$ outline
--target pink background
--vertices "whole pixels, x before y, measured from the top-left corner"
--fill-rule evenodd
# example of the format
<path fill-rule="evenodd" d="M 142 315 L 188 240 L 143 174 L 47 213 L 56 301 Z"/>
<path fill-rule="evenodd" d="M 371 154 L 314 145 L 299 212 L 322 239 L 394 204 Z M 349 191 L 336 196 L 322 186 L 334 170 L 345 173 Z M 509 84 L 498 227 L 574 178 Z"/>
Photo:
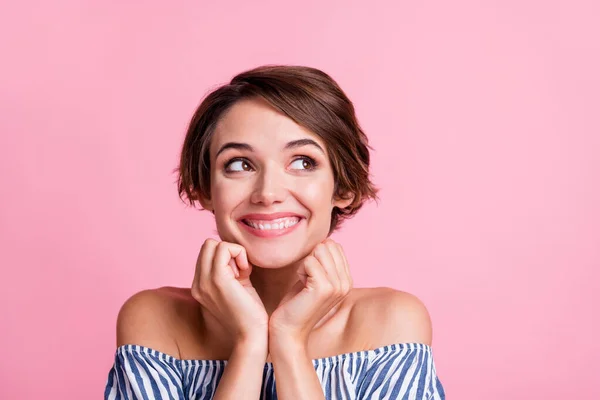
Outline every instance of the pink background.
<path fill-rule="evenodd" d="M 0 11 L 0 149 L 1 202 L 0 213 L 1 316 L 0 399 L 66 399 L 101 398 L 113 357 L 116 314 L 124 300 L 138 290 L 166 285 L 189 286 L 199 245 L 215 232 L 211 214 L 186 209 L 177 197 L 173 174 L 188 119 L 206 91 L 245 69 L 267 63 L 307 64 L 323 69 L 337 79 L 356 105 L 358 115 L 373 144 L 373 176 L 382 190 L 379 208 L 372 202 L 334 238 L 342 243 L 351 262 L 356 286 L 390 286 L 417 294 L 427 305 L 434 321 L 434 358 L 449 399 L 599 399 L 600 211 L 600 52 L 599 7 L 595 1 L 545 1 L 319 2 L 237 1 L 119 2 L 65 1 L 4 2 Z"/>

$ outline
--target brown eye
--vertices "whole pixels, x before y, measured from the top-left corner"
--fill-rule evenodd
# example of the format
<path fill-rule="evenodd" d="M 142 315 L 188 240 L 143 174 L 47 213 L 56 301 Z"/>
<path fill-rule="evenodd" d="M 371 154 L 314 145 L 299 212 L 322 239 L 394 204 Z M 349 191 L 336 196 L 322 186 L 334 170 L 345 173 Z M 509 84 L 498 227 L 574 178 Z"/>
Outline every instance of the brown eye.
<path fill-rule="evenodd" d="M 292 164 L 292 169 L 306 170 L 310 170 L 314 169 L 317 165 L 315 161 L 308 157 L 300 157 L 295 160 Z"/>
<path fill-rule="evenodd" d="M 242 159 L 233 159 L 226 164 L 225 169 L 228 172 L 242 172 L 251 170 L 252 168 L 248 162 L 246 160 Z"/>

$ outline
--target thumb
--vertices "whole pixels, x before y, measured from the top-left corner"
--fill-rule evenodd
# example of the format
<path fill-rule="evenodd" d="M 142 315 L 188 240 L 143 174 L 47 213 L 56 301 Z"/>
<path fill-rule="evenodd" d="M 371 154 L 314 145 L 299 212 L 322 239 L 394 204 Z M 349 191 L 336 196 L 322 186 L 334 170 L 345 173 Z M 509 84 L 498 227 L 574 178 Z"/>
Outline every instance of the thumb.
<path fill-rule="evenodd" d="M 251 263 L 249 262 L 248 261 L 247 266 L 238 264 L 239 270 L 238 268 L 239 274 L 240 275 L 236 278 L 241 281 L 249 279 L 250 276 L 252 272 L 253 267 Z"/>
<path fill-rule="evenodd" d="M 231 268 L 232 272 L 233 271 L 235 279 L 239 279 L 241 271 L 235 259 L 236 258 L 231 258 L 228 263 L 228 264 Z"/>

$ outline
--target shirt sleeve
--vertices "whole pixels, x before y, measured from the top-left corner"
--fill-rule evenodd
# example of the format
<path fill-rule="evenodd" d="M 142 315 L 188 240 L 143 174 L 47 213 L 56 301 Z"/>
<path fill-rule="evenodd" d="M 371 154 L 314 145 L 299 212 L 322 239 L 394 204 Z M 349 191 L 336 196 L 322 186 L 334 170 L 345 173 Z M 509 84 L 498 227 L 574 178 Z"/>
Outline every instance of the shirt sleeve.
<path fill-rule="evenodd" d="M 109 372 L 104 396 L 104 400 L 138 400 L 161 399 L 179 400 L 184 399 L 182 380 L 183 374 L 180 360 L 142 346 L 132 345 L 126 345 L 118 348 L 116 352 L 114 364 Z"/>
<path fill-rule="evenodd" d="M 398 344 L 387 346 L 370 354 L 367 368 L 358 387 L 357 399 L 375 399 L 386 400 L 390 399 L 417 400 L 445 400 L 445 393 L 441 383 L 436 373 L 431 347 L 427 345 L 418 343 L 411 343 L 407 344 Z"/>

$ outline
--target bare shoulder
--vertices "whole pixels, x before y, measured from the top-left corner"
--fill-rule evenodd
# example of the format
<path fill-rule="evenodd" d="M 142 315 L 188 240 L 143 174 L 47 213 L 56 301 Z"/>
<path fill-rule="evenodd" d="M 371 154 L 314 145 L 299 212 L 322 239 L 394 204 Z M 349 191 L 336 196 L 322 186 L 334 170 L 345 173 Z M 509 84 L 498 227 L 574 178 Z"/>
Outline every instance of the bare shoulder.
<path fill-rule="evenodd" d="M 181 325 L 186 311 L 191 308 L 189 290 L 170 287 L 160 287 L 162 288 L 149 289 L 138 292 L 125 301 L 120 310 L 117 319 L 117 347 L 128 344 L 134 344 L 151 348 L 176 357 L 180 356 L 175 334 L 177 327 Z"/>
<path fill-rule="evenodd" d="M 371 348 L 375 348 L 396 343 L 420 343 L 431 345 L 432 339 L 432 325 L 429 313 L 423 302 L 414 295 L 391 288 L 383 287 L 375 288 L 361 288 L 356 290 L 355 297 L 349 319 L 349 326 L 358 331 L 362 342 L 368 343 Z"/>

